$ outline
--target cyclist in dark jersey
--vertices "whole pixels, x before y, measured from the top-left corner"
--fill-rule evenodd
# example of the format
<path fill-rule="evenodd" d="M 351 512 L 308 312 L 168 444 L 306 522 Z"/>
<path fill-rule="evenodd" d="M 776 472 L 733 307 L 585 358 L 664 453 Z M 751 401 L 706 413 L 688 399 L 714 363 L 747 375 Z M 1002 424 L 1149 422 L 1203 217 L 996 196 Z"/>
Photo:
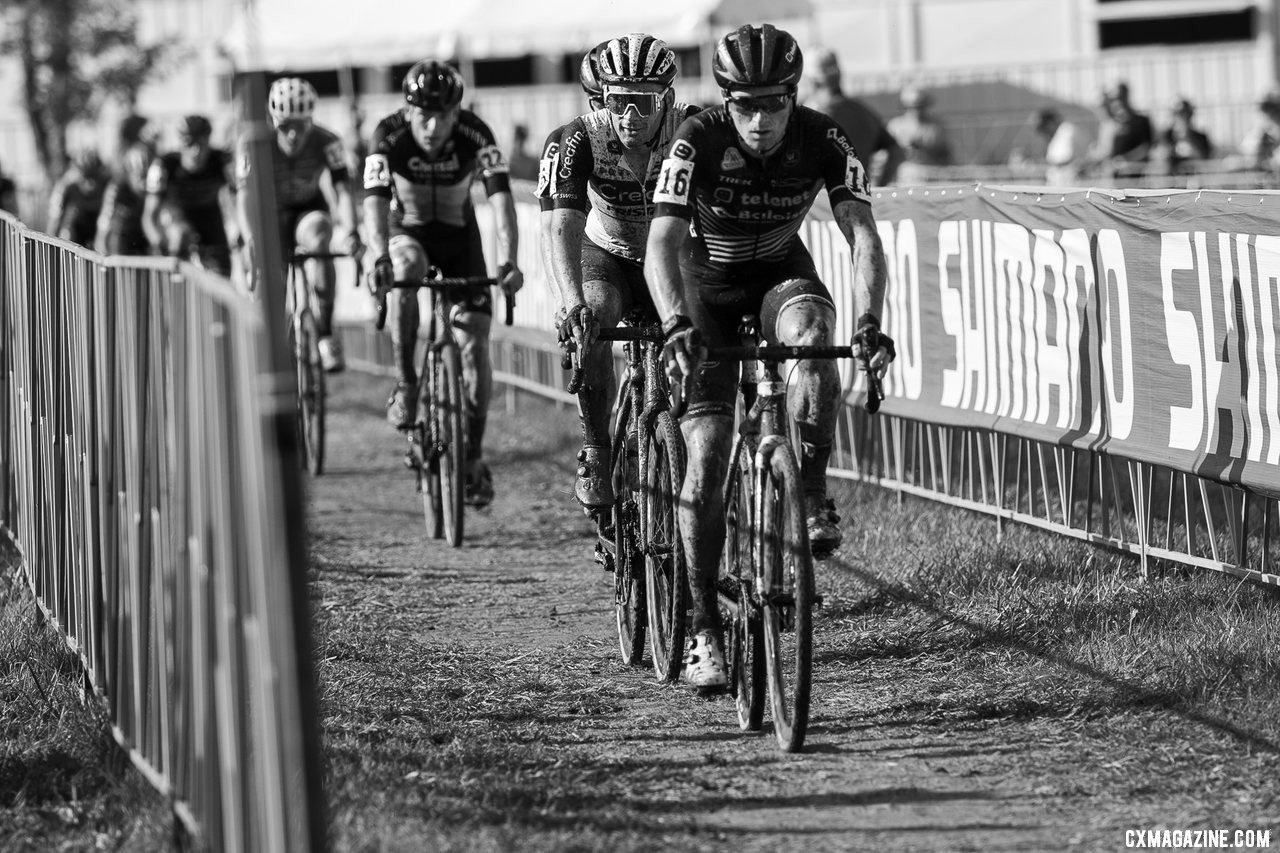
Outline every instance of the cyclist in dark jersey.
<path fill-rule="evenodd" d="M 94 246 L 98 220 L 109 175 L 96 150 L 87 149 L 78 153 L 51 191 L 48 214 L 48 234 L 88 247 Z"/>
<path fill-rule="evenodd" d="M 555 326 L 559 328 L 563 319 L 565 300 L 553 268 L 552 249 L 552 218 L 553 202 L 551 196 L 552 176 L 558 165 L 558 153 L 561 136 L 566 126 L 562 125 L 552 130 L 544 143 L 539 163 L 539 171 L 535 194 L 540 206 L 539 228 L 543 266 L 553 297 L 556 315 L 554 319 Z M 580 83 L 588 98 L 589 108 L 594 111 L 604 108 L 603 94 L 599 78 L 598 50 L 607 42 L 603 42 L 584 54 L 580 69 Z"/>
<path fill-rule="evenodd" d="M 822 186 L 826 188 L 838 227 L 849 242 L 853 265 L 854 302 L 860 312 L 858 340 L 875 353 L 871 368 L 882 372 L 892 354 L 892 341 L 879 334 L 879 315 L 886 279 L 886 263 L 872 216 L 866 170 L 842 131 L 830 117 L 795 104 L 796 90 L 803 68 L 799 47 L 790 35 L 767 24 L 736 29 L 718 42 L 712 69 L 726 103 L 692 117 L 680 127 L 659 176 L 644 268 L 668 338 L 664 359 L 673 382 L 691 378 L 688 412 L 683 424 L 689 462 L 679 505 L 679 526 L 690 570 L 693 636 L 686 658 L 685 678 L 697 689 L 721 689 L 726 682 L 715 581 L 724 536 L 723 487 L 731 444 L 737 374 L 732 363 L 702 363 L 698 337 L 710 345 L 733 343 L 743 314 L 758 314 L 763 335 L 771 344 L 829 345 L 837 321 L 834 304 L 797 232 Z M 827 556 L 841 540 L 833 505 L 826 497 L 825 473 L 835 430 L 840 385 L 837 369 L 829 360 L 796 364 L 796 387 L 788 404 L 802 441 L 801 466 L 811 544 L 816 556 Z"/>
<path fill-rule="evenodd" d="M 341 251 L 356 257 L 360 251 L 354 195 L 350 190 L 345 148 L 336 134 L 312 121 L 318 96 L 311 83 L 299 77 L 285 77 L 273 81 L 268 94 L 268 112 L 276 131 L 270 165 L 274 180 L 277 217 L 282 257 L 287 260 L 296 250 L 305 253 L 330 253 L 335 224 L 320 181 L 328 171 L 335 200 L 334 212 L 340 217 L 346 237 Z M 331 335 L 335 296 L 335 272 L 333 259 L 323 258 L 304 261 L 305 273 L 317 303 L 318 350 L 323 368 L 329 372 L 340 372 L 345 366 L 339 340 Z M 249 140 L 243 137 L 238 145 L 236 173 L 239 218 L 252 283 L 256 278 L 253 263 L 253 244 L 250 238 L 247 184 L 251 169 Z"/>
<path fill-rule="evenodd" d="M 506 162 L 490 128 L 477 115 L 460 107 L 465 83 L 456 70 L 441 62 L 426 59 L 410 68 L 403 81 L 406 106 L 383 118 L 374 132 L 364 171 L 364 216 L 368 243 L 375 259 L 372 274 L 377 288 L 389 288 L 395 280 L 419 280 L 433 264 L 447 276 L 484 276 L 486 271 L 479 229 L 469 192 L 477 174 L 483 179 L 496 219 L 499 286 L 509 295 L 519 290 L 524 280 L 516 262 L 518 233 Z M 452 305 L 454 331 L 460 345 L 468 412 L 467 501 L 476 506 L 488 505 L 493 495 L 491 475 L 483 459 L 482 444 L 492 381 L 489 341 L 493 299 L 489 289 L 464 288 L 444 295 Z M 399 430 L 413 425 L 417 380 L 414 358 L 419 320 L 418 293 L 413 290 L 395 290 L 392 338 L 398 381 L 388 402 L 388 420 Z"/>
<path fill-rule="evenodd" d="M 644 278 L 643 266 L 654 188 L 665 152 L 681 123 L 698 108 L 676 102 L 672 84 L 677 74 L 676 56 L 663 42 L 648 34 L 634 33 L 610 40 L 597 52 L 606 108 L 579 117 L 564 127 L 551 189 L 554 208 L 552 234 L 554 270 L 565 299 L 565 322 L 584 354 L 583 365 L 587 400 L 584 414 L 593 428 L 583 432 L 607 438 L 609 417 L 616 384 L 610 343 L 594 341 L 597 328 L 612 328 L 632 312 L 657 320 Z M 578 457 L 575 497 L 589 514 L 613 503 L 609 446 L 584 442 Z"/>
<path fill-rule="evenodd" d="M 118 174 L 109 183 L 105 193 L 95 239 L 95 248 L 103 254 L 120 255 L 146 255 L 150 246 L 143 227 L 143 212 L 146 195 L 146 181 L 151 152 L 145 144 L 137 143 L 130 146 L 123 154 Z"/>
<path fill-rule="evenodd" d="M 183 118 L 179 127 L 179 150 L 162 154 L 153 161 L 148 173 L 143 222 L 153 249 L 160 254 L 188 258 L 193 250 L 198 250 L 201 262 L 209 269 L 225 276 L 230 274 L 230 243 L 226 223 L 233 221 L 234 211 L 231 196 L 232 179 L 231 172 L 232 155 L 226 149 L 211 147 L 210 140 L 212 129 L 208 119 L 200 115 L 190 115 Z"/>

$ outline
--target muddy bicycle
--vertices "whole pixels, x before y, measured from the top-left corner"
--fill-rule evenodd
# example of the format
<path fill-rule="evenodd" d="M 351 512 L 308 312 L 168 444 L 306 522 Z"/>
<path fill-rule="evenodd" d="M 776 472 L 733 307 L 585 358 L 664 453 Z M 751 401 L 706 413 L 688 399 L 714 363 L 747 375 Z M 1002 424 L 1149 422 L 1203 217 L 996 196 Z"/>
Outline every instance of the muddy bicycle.
<path fill-rule="evenodd" d="M 408 444 L 404 460 L 406 467 L 415 473 L 417 489 L 421 496 L 426 530 L 430 538 L 445 538 L 452 547 L 460 547 L 463 541 L 465 484 L 467 451 L 466 406 L 460 347 L 454 333 L 455 316 L 461 308 L 445 300 L 444 293 L 448 289 L 489 287 L 497 284 L 498 279 L 484 276 L 446 277 L 434 266 L 421 280 L 395 281 L 394 289 L 428 289 L 431 303 L 427 334 L 419 372 L 414 423 L 405 431 Z M 386 317 L 386 293 L 375 291 L 376 307 L 375 327 L 382 330 Z M 513 323 L 514 296 L 507 295 L 505 325 Z"/>
<path fill-rule="evenodd" d="M 622 660 L 635 666 L 642 663 L 646 638 L 655 675 L 663 681 L 675 681 L 681 672 L 688 591 L 684 558 L 678 532 L 676 508 L 685 470 L 684 443 L 671 412 L 668 389 L 660 361 L 664 337 L 658 324 L 637 321 L 598 333 L 599 340 L 624 342 L 624 367 L 614 404 L 611 434 L 612 461 L 610 474 L 615 498 L 613 506 L 595 514 L 598 535 L 593 549 L 597 562 L 613 574 L 615 617 Z M 582 370 L 572 342 L 567 342 L 569 365 L 573 370 L 568 390 L 579 395 L 586 444 L 602 444 L 585 414 L 587 388 L 583 387 Z"/>
<path fill-rule="evenodd" d="M 816 593 L 798 459 L 788 434 L 785 382 L 779 370 L 783 360 L 858 358 L 868 377 L 866 408 L 875 413 L 883 396 L 878 379 L 869 368 L 869 356 L 856 346 L 768 346 L 759 344 L 756 318 L 748 317 L 739 331 L 748 343 L 740 346 L 707 348 L 707 359 L 743 362 L 740 391 L 745 413 L 733 445 L 725 488 L 725 540 L 717 585 L 722 612 L 726 613 L 726 657 L 730 693 L 734 698 L 741 729 L 761 730 L 767 687 L 776 741 L 787 752 L 801 751 L 808 728 L 812 671 L 813 609 L 821 602 Z"/>

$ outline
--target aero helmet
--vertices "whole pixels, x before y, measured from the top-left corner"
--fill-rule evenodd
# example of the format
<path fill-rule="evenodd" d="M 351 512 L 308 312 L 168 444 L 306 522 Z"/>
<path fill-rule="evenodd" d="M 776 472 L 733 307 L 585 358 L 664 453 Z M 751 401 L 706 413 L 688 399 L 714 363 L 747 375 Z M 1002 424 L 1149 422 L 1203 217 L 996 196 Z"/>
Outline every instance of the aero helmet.
<path fill-rule="evenodd" d="M 286 77 L 275 80 L 270 87 L 268 98 L 268 111 L 273 121 L 277 123 L 284 121 L 308 119 L 312 117 L 318 98 L 317 92 L 311 83 L 301 78 L 293 77 Z"/>
<path fill-rule="evenodd" d="M 580 82 L 584 92 L 591 98 L 603 98 L 603 92 L 600 78 L 599 53 L 609 42 L 602 42 L 584 55 L 580 67 Z"/>
<path fill-rule="evenodd" d="M 777 86 L 785 86 L 795 91 L 801 78 L 803 67 L 803 59 L 799 46 L 791 35 L 768 24 L 758 25 L 745 25 L 723 37 L 716 47 L 712 65 L 713 75 L 722 90 Z"/>
<path fill-rule="evenodd" d="M 423 60 L 414 64 L 405 75 L 403 82 L 403 89 L 406 102 L 410 105 L 428 110 L 437 111 L 449 109 L 460 104 L 462 100 L 465 86 L 463 79 L 457 71 L 446 63 L 434 60 Z"/>
<path fill-rule="evenodd" d="M 670 87 L 678 72 L 675 55 L 662 40 L 643 33 L 632 33 L 608 41 L 598 49 L 599 78 L 602 85 L 623 85 L 645 83 L 654 83 Z"/>

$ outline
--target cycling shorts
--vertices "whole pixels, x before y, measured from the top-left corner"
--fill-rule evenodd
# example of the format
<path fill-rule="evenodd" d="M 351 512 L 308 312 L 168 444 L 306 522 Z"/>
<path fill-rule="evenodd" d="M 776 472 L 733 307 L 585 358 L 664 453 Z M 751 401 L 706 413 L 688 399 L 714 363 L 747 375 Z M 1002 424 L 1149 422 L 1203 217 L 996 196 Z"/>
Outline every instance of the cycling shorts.
<path fill-rule="evenodd" d="M 619 292 L 622 317 L 626 317 L 636 311 L 650 321 L 655 322 L 658 316 L 644 276 L 643 264 L 611 253 L 584 236 L 582 244 L 581 271 L 583 284 L 593 281 L 605 282 Z"/>
<path fill-rule="evenodd" d="M 283 255 L 286 259 L 292 256 L 297 247 L 296 240 L 297 227 L 302 218 L 312 212 L 330 213 L 323 196 L 314 198 L 307 202 L 285 207 L 278 210 L 278 220 L 281 250 Z"/>
<path fill-rule="evenodd" d="M 692 265 L 682 258 L 682 272 L 686 281 L 694 284 L 690 291 L 697 294 L 689 303 L 691 318 L 707 346 L 731 346 L 740 343 L 738 329 L 745 315 L 758 315 L 761 334 L 766 343 L 778 344 L 777 321 L 783 310 L 800 302 L 812 301 L 835 307 L 831 294 L 819 278 L 811 257 L 801 242 L 797 241 L 784 260 L 776 263 L 753 263 L 722 267 L 707 274 L 706 265 Z M 705 362 L 694 380 L 689 399 L 688 413 L 692 416 L 716 414 L 733 415 L 739 371 L 739 362 Z"/>
<path fill-rule="evenodd" d="M 391 230 L 391 241 L 393 245 L 399 240 L 412 239 L 423 251 L 428 265 L 438 267 L 445 277 L 487 276 L 480 232 L 473 218 L 467 225 L 461 228 L 438 224 L 419 226 L 394 225 Z M 446 288 L 443 295 L 449 305 L 460 305 L 463 310 L 493 316 L 493 297 L 490 288 L 470 287 Z"/>

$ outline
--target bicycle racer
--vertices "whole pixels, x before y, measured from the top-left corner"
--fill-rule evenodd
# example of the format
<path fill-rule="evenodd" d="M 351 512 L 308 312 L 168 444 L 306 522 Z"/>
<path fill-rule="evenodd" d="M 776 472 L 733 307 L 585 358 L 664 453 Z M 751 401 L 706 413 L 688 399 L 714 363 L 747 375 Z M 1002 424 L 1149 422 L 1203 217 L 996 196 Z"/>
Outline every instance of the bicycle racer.
<path fill-rule="evenodd" d="M 680 500 L 679 525 L 690 571 L 693 633 L 686 656 L 685 678 L 695 689 L 716 690 L 726 685 L 721 626 L 714 585 L 725 532 L 722 493 L 731 448 L 736 377 L 732 364 L 705 362 L 698 337 L 710 345 L 733 344 L 743 314 L 758 314 L 765 340 L 782 345 L 830 345 L 836 322 L 835 305 L 798 233 L 821 186 L 826 188 L 838 227 L 851 247 L 854 299 L 861 312 L 856 339 L 872 352 L 871 368 L 881 373 L 893 356 L 892 340 L 879 333 L 879 319 L 886 279 L 886 262 L 872 216 L 866 170 L 841 129 L 828 116 L 795 103 L 803 66 L 801 51 L 791 35 L 767 24 L 741 27 L 720 39 L 713 58 L 713 74 L 722 91 L 725 105 L 699 113 L 681 125 L 659 177 L 645 263 L 646 276 L 662 316 L 667 343 L 663 357 L 673 382 L 690 379 L 688 412 L 682 424 L 689 460 Z M 826 471 L 835 430 L 840 383 L 833 361 L 813 360 L 796 364 L 797 384 L 787 405 L 802 438 L 801 475 L 813 556 L 826 557 L 842 540 L 833 503 L 826 496 Z"/>
<path fill-rule="evenodd" d="M 364 171 L 364 219 L 368 244 L 375 259 L 371 273 L 376 287 L 384 292 L 396 281 L 417 281 L 428 273 L 428 263 L 440 268 L 446 276 L 484 276 L 486 272 L 479 229 L 470 196 L 471 183 L 479 174 L 496 213 L 499 284 L 509 297 L 520 289 L 524 281 L 516 260 L 518 232 L 506 161 L 489 126 L 471 111 L 460 108 L 465 85 L 460 73 L 441 61 L 423 60 L 410 67 L 403 81 L 404 107 L 383 118 L 375 129 Z M 493 307 L 489 289 L 461 288 L 443 294 L 452 305 L 454 329 L 461 351 L 468 423 L 467 503 L 485 507 L 493 498 L 492 475 L 483 459 L 482 444 L 492 383 L 489 338 Z M 411 427 L 415 418 L 417 374 L 414 362 L 419 316 L 418 292 L 398 289 L 391 335 L 398 379 L 387 405 L 388 421 L 399 430 Z"/>
<path fill-rule="evenodd" d="M 268 112 L 276 132 L 270 165 L 274 179 L 277 215 L 282 255 L 286 261 L 297 251 L 304 253 L 328 253 L 333 239 L 335 214 L 342 224 L 345 236 L 343 251 L 357 258 L 361 249 L 356 227 L 358 222 L 343 143 L 335 133 L 313 122 L 318 95 L 311 83 L 299 77 L 285 77 L 273 81 L 268 94 Z M 335 299 L 335 270 L 332 258 L 307 259 L 304 269 L 317 303 L 318 349 L 323 368 L 328 372 L 339 372 L 346 367 L 339 341 L 331 334 Z M 239 220 L 251 271 L 253 254 L 246 187 L 252 167 L 247 136 L 239 142 L 236 161 Z M 332 209 L 323 191 L 321 181 L 327 171 L 336 201 Z"/>
<path fill-rule="evenodd" d="M 586 392 L 584 443 L 579 455 L 574 495 L 588 514 L 613 505 L 608 422 L 616 385 L 610 343 L 595 340 L 598 328 L 613 328 L 633 310 L 658 319 L 644 277 L 644 260 L 655 187 L 666 150 L 681 123 L 699 108 L 676 101 L 672 85 L 678 73 L 675 55 L 665 43 L 649 34 L 633 33 L 610 40 L 597 51 L 605 108 L 580 116 L 565 127 L 551 184 L 553 206 L 552 253 L 555 274 L 565 298 L 565 323 L 581 348 Z M 592 434 L 605 444 L 586 443 Z"/>

